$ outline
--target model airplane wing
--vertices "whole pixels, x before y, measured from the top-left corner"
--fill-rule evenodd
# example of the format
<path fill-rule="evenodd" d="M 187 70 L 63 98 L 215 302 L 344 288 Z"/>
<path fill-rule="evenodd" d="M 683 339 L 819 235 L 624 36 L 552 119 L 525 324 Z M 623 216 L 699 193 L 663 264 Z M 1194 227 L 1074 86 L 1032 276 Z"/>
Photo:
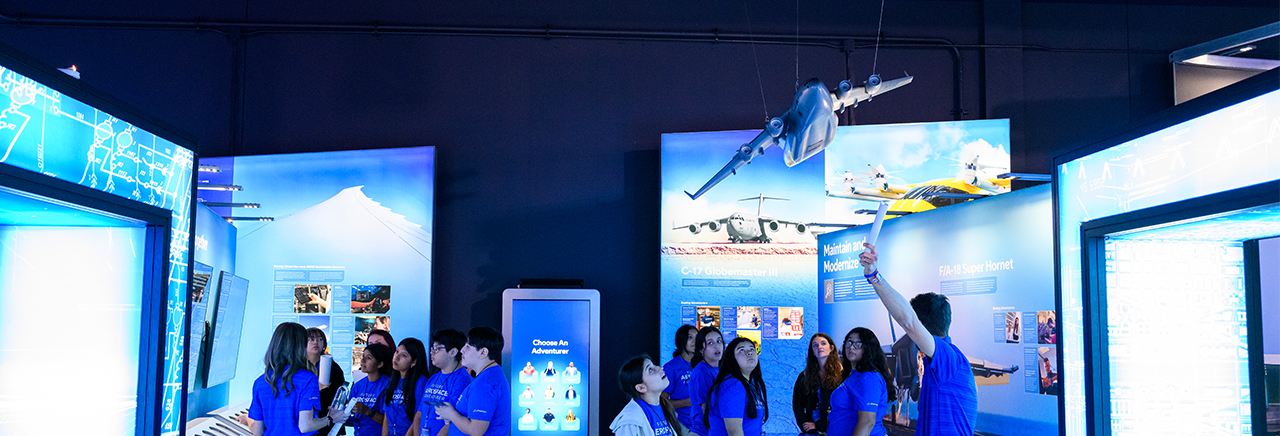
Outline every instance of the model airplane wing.
<path fill-rule="evenodd" d="M 913 80 L 913 76 L 908 75 L 904 77 L 882 82 L 878 75 L 873 75 L 866 81 L 864 86 L 852 87 L 849 81 L 843 81 L 834 93 L 836 111 L 846 108 L 855 107 L 863 101 L 869 101 L 876 96 L 909 84 Z"/>
<path fill-rule="evenodd" d="M 777 144 L 778 138 L 783 130 L 783 121 L 779 118 L 772 118 L 764 130 L 751 141 L 741 145 L 729 162 L 714 176 L 695 193 L 691 194 L 688 191 L 684 191 L 690 198 L 695 200 L 729 176 L 735 174 L 739 168 L 750 163 L 755 157 L 763 155 L 767 148 Z"/>

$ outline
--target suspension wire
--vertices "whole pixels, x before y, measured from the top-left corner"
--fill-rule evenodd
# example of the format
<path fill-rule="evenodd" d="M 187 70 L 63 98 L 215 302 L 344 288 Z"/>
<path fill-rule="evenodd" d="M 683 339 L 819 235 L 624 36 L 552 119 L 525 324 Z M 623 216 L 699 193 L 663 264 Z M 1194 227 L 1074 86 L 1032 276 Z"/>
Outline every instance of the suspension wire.
<path fill-rule="evenodd" d="M 882 32 L 883 19 L 883 15 L 885 2 L 882 0 L 878 26 L 876 34 L 876 44 L 875 53 L 873 57 L 873 66 L 872 73 L 873 75 L 877 73 L 878 52 L 880 48 L 880 40 Z"/>
<path fill-rule="evenodd" d="M 757 76 L 762 99 L 762 104 L 764 111 L 764 119 L 769 121 L 769 113 L 767 109 L 767 101 L 765 97 L 759 63 L 754 38 L 754 34 L 752 29 L 749 10 L 747 0 L 744 0 L 744 10 L 746 14 L 748 29 L 748 34 L 752 48 L 753 58 L 754 57 Z"/>
<path fill-rule="evenodd" d="M 795 47 L 795 76 L 796 74 L 795 83 L 795 91 L 799 89 L 799 48 L 799 32 L 800 22 L 799 7 L 800 1 L 796 0 L 795 13 L 796 17 L 795 36 L 796 40 Z"/>

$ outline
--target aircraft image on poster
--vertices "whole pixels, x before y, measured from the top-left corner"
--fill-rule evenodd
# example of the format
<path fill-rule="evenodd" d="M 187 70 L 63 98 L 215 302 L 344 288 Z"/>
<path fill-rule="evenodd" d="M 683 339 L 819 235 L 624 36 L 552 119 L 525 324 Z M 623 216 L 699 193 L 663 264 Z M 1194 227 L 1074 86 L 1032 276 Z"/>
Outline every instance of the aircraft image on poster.
<path fill-rule="evenodd" d="M 1008 180 L 995 179 L 996 172 L 1009 167 L 1009 140 L 1008 119 L 951 122 L 853 126 L 841 128 L 825 154 L 825 173 L 839 176 L 825 185 L 827 221 L 832 223 L 863 224 L 873 221 L 876 203 L 890 201 L 889 217 L 918 212 L 987 196 L 1008 192 Z M 869 168 L 864 172 L 853 172 L 858 168 Z M 862 144 L 878 144 L 868 148 Z"/>
<path fill-rule="evenodd" d="M 875 166 L 868 165 L 870 171 L 860 172 L 845 171 L 833 178 L 833 183 L 826 185 L 826 195 L 832 197 L 871 201 L 888 201 L 900 199 L 910 189 L 909 185 L 890 183 L 888 179 L 902 179 L 886 171 L 883 165 Z"/>
<path fill-rule="evenodd" d="M 676 227 L 676 229 L 685 228 L 692 234 L 699 234 L 704 229 L 714 232 L 724 229 L 730 243 L 752 242 L 769 243 L 774 240 L 768 234 L 775 233 L 784 228 L 793 228 L 797 234 L 805 234 L 808 227 L 806 223 L 777 219 L 762 215 L 763 204 L 765 200 L 780 200 L 785 201 L 789 199 L 774 197 L 767 197 L 761 194 L 756 197 L 742 199 L 738 201 L 758 200 L 759 204 L 756 215 L 736 212 L 724 218 L 696 223 Z"/>
<path fill-rule="evenodd" d="M 757 157 L 762 156 L 769 147 L 776 145 L 782 147 L 785 164 L 790 168 L 827 148 L 836 137 L 838 121 L 837 114 L 848 108 L 853 107 L 878 95 L 909 84 L 913 79 L 911 75 L 885 82 L 877 75 L 872 75 L 863 85 L 855 88 L 849 80 L 842 81 L 836 89 L 830 90 L 817 78 L 811 79 L 796 92 L 791 108 L 781 116 L 770 119 L 763 130 L 753 139 L 738 146 L 730 161 L 725 165 L 695 193 L 684 192 L 695 201 L 712 188 Z"/>

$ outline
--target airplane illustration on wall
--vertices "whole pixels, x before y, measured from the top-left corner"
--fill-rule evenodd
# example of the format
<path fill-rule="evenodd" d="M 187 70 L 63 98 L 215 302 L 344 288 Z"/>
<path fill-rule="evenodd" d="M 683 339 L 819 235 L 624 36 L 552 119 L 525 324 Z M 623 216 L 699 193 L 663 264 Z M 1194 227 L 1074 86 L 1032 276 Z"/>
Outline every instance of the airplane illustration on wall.
<path fill-rule="evenodd" d="M 763 243 L 770 243 L 773 239 L 767 233 L 775 233 L 786 227 L 793 227 L 797 233 L 802 234 L 807 232 L 809 224 L 800 222 L 776 219 L 761 215 L 764 200 L 776 200 L 789 201 L 789 199 L 773 197 L 767 197 L 762 194 L 756 197 L 740 199 L 739 201 L 757 200 L 759 202 L 757 214 L 753 215 L 736 212 L 724 218 L 674 227 L 673 230 L 686 229 L 694 234 L 699 234 L 704 228 L 713 232 L 718 232 L 723 228 L 726 232 L 731 243 L 740 243 L 752 241 Z"/>
<path fill-rule="evenodd" d="M 691 198 L 695 200 L 756 157 L 762 156 L 767 148 L 778 144 L 783 150 L 784 162 L 791 167 L 824 150 L 834 139 L 838 122 L 836 114 L 878 95 L 911 83 L 913 75 L 882 82 L 878 75 L 873 75 L 861 86 L 855 88 L 849 80 L 843 80 L 835 90 L 828 90 L 820 79 L 815 78 L 810 80 L 796 92 L 791 108 L 781 116 L 770 119 L 761 133 L 751 141 L 741 145 L 728 163 L 695 193 L 684 192 Z"/>
<path fill-rule="evenodd" d="M 883 165 L 872 167 L 869 163 L 870 171 L 864 172 L 845 171 L 842 176 L 836 176 L 837 183 L 827 187 L 826 196 L 857 200 L 876 201 L 890 201 L 899 199 L 910 189 L 910 185 L 895 184 L 888 181 L 889 178 L 900 179 L 885 170 Z"/>

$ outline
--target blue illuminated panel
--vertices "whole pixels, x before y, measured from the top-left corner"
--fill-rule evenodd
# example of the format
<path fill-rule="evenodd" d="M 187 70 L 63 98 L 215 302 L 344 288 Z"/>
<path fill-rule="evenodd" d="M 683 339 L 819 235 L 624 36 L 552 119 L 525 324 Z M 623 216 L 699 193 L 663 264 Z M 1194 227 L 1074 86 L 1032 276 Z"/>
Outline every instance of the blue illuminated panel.
<path fill-rule="evenodd" d="M 212 340 L 206 383 L 206 388 L 229 381 L 236 376 L 237 363 L 244 320 L 245 306 L 249 288 L 249 280 L 222 271 L 220 281 L 216 315 L 214 320 Z"/>
<path fill-rule="evenodd" d="M 1107 338 L 1110 360 L 1111 427 L 1113 435 L 1197 435 L 1201 434 L 1250 435 L 1251 427 L 1246 316 L 1242 243 L 1131 240 L 1108 240 L 1105 246 L 1108 315 Z M 1159 239 L 1159 230 L 1145 236 Z"/>
<path fill-rule="evenodd" d="M 138 401 L 138 357 L 140 349 L 145 231 L 142 227 L 86 227 L 0 226 L 0 427 L 0 435 L 78 434 L 83 435 L 133 435 Z"/>
<path fill-rule="evenodd" d="M 183 361 L 183 332 L 188 254 L 193 152 L 98 109 L 69 97 L 46 85 L 0 66 L 0 161 L 1 163 L 82 185 L 121 197 L 172 211 L 170 227 L 168 283 L 164 348 L 163 393 L 161 408 L 161 435 L 176 435 L 180 428 Z"/>
<path fill-rule="evenodd" d="M 591 301 L 513 300 L 511 308 L 511 360 L 507 365 L 511 372 L 507 375 L 511 386 L 511 434 L 518 436 L 565 436 L 589 434 L 589 426 L 595 425 L 589 413 L 590 407 L 591 305 Z M 526 366 L 533 366 L 532 375 L 525 371 Z M 575 418 L 567 419 L 570 412 Z M 523 394 L 526 389 L 533 394 Z"/>
<path fill-rule="evenodd" d="M 1060 288 L 1061 292 L 1063 351 L 1062 385 L 1065 389 L 1065 423 L 1067 436 L 1085 435 L 1085 412 L 1082 289 L 1080 238 L 1080 224 L 1092 220 L 1274 180 L 1280 178 L 1280 92 L 1274 91 L 1061 165 L 1056 168 L 1056 181 L 1059 228 Z M 1205 421 L 1237 419 L 1205 415 Z"/>

